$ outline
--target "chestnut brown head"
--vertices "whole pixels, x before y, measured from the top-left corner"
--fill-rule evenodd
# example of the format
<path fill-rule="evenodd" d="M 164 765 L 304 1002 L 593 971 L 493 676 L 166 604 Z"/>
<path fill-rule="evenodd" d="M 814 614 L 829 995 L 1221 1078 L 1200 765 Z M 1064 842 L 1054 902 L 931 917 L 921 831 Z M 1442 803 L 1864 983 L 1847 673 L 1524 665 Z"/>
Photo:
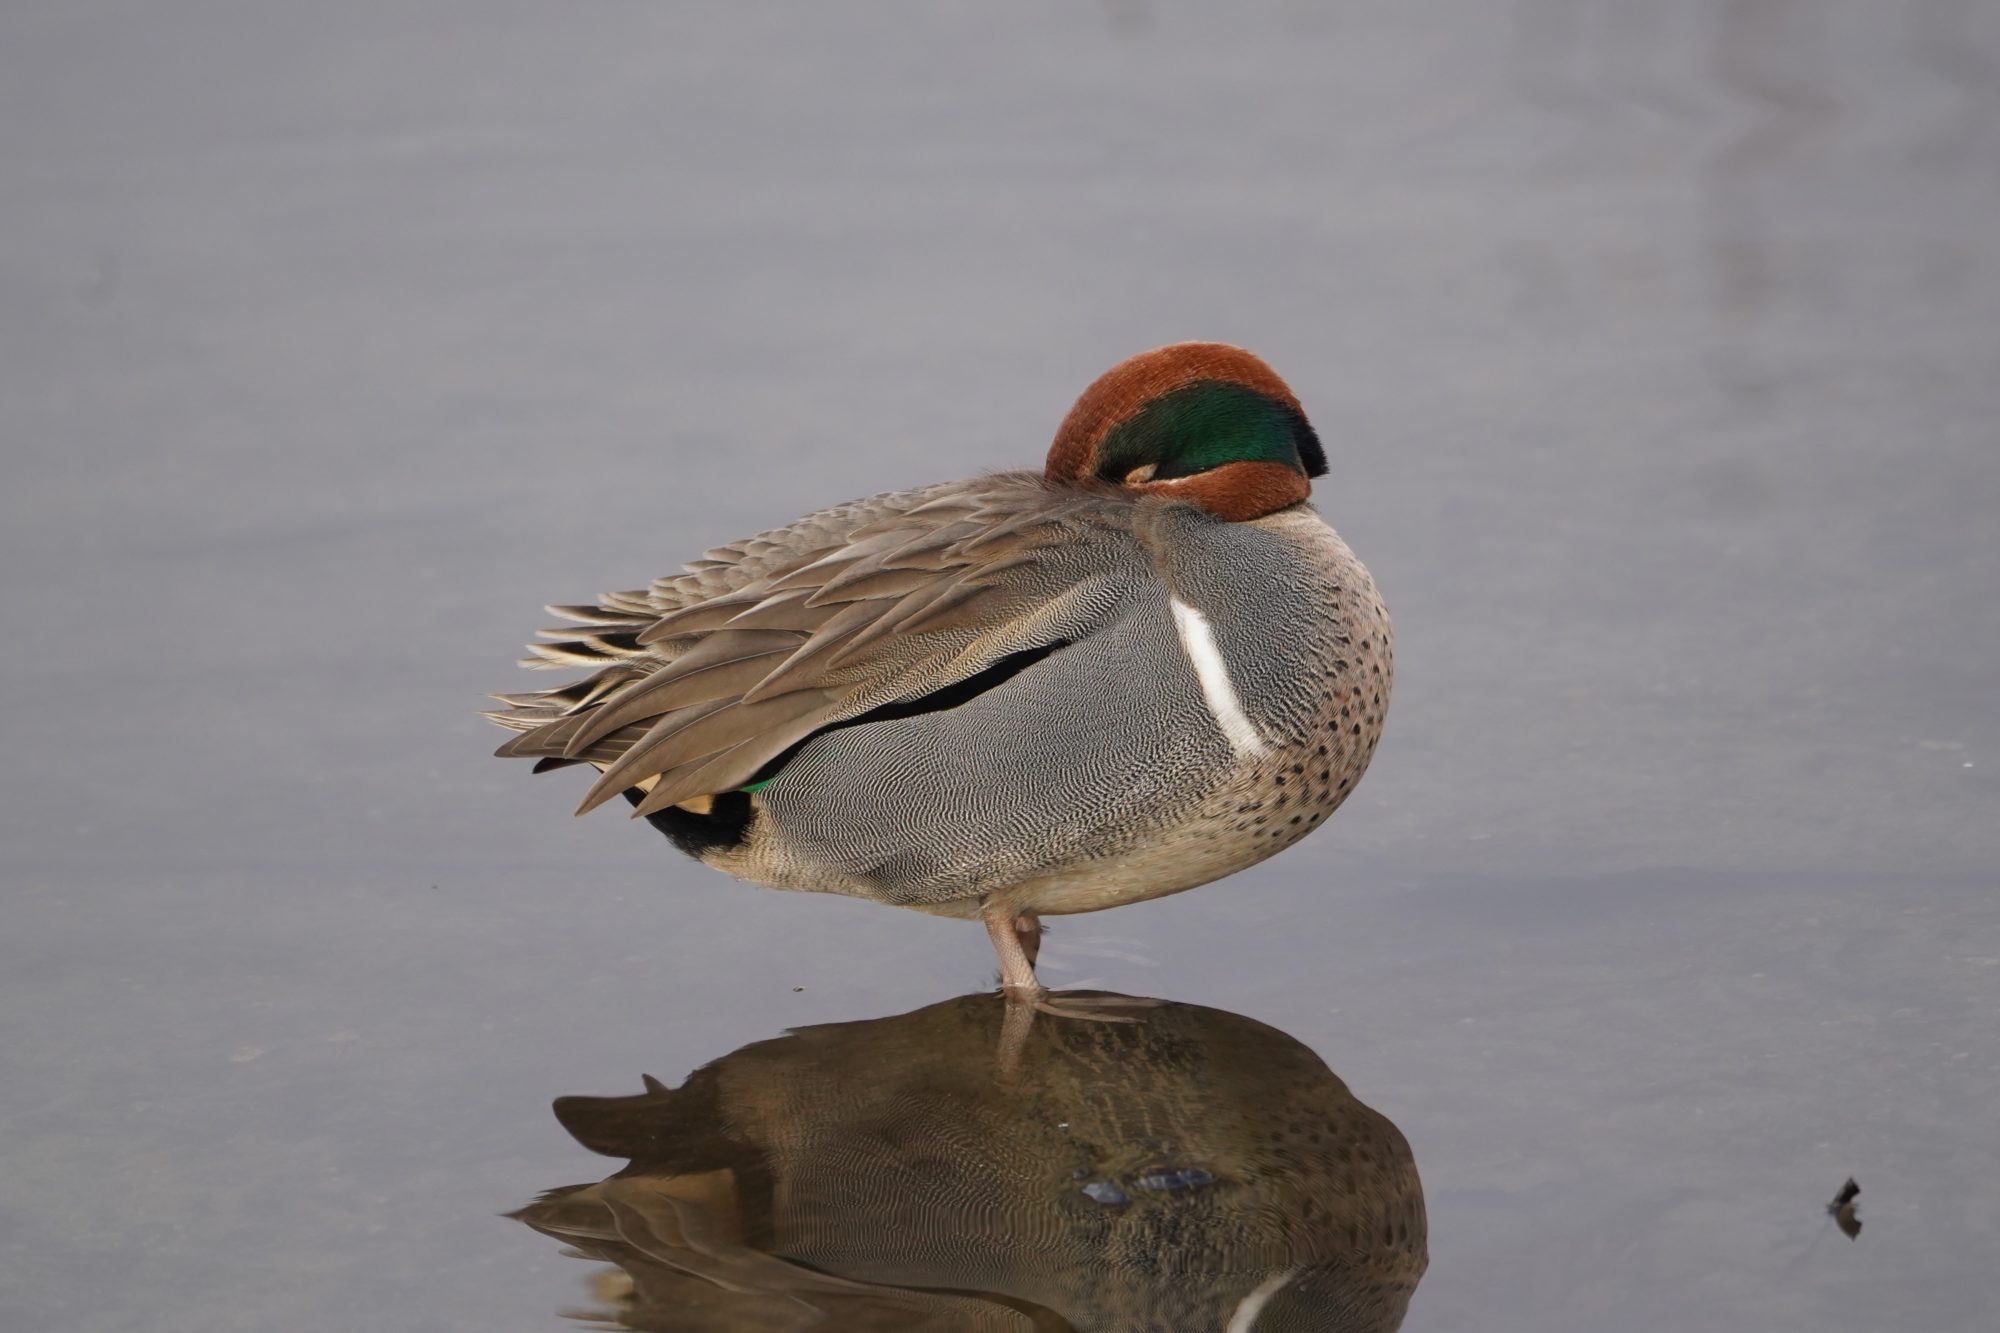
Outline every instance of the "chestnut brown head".
<path fill-rule="evenodd" d="M 1307 499 L 1311 480 L 1327 470 L 1322 446 L 1290 389 L 1261 359 L 1244 349 L 1226 344 L 1193 342 L 1168 345 L 1134 356 L 1106 372 L 1083 393 L 1062 424 L 1051 447 L 1044 475 L 1052 482 L 1104 482 L 1139 493 L 1168 495 L 1198 504 L 1216 517 L 1235 522 L 1258 518 Z"/>

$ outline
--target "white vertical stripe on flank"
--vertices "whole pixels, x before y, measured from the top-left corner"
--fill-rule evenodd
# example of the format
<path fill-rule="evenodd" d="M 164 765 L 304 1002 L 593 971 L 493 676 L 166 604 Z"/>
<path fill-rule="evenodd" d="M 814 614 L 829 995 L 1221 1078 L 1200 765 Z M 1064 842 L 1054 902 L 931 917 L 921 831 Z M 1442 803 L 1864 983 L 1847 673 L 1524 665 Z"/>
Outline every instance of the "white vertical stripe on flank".
<path fill-rule="evenodd" d="M 1175 598 L 1170 598 L 1170 606 L 1177 632 L 1185 653 L 1194 668 L 1207 706 L 1227 739 L 1239 757 L 1262 755 L 1266 748 L 1264 741 L 1244 712 L 1225 663 L 1217 647 L 1210 624 L 1201 612 Z"/>

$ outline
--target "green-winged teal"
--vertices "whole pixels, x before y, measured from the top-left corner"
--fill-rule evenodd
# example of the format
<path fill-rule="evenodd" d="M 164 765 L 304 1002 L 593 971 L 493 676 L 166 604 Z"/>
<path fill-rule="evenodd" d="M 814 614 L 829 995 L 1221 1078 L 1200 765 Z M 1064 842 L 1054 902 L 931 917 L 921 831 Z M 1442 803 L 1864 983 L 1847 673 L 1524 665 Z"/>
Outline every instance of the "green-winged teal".
<path fill-rule="evenodd" d="M 1254 864 L 1303 838 L 1342 803 L 1371 760 L 1391 693 L 1391 623 L 1367 569 L 1308 502 L 1310 479 L 1325 473 L 1324 450 L 1290 389 L 1259 357 L 1231 345 L 1183 342 L 1131 357 L 1092 383 L 1062 422 L 1041 472 L 1004 472 L 860 499 L 711 551 L 679 573 L 587 605 L 550 608 L 575 626 L 544 632 L 527 666 L 590 668 L 586 678 L 550 690 L 504 695 L 493 719 L 518 733 L 498 753 L 602 769 L 581 811 L 621 794 L 684 851 L 737 877 L 779 888 L 839 893 L 987 923 L 1010 996 L 1046 1003 L 1032 968 L 1041 915 L 1089 911 L 1193 888 Z"/>

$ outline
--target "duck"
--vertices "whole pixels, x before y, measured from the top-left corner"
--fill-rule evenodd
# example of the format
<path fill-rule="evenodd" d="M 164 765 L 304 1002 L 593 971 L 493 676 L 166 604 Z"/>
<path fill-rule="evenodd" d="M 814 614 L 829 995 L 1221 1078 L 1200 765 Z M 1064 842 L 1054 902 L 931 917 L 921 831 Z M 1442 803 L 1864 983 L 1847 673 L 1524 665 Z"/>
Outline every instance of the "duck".
<path fill-rule="evenodd" d="M 650 1075 L 633 1095 L 557 1097 L 552 1108 L 560 1125 L 586 1149 L 627 1163 L 604 1180 L 550 1190 L 512 1216 L 589 1258 L 617 1265 L 623 1278 L 604 1283 L 604 1325 L 701 1329 L 1162 1330 L 1337 1330 L 1386 1333 L 1399 1327 L 1428 1265 L 1426 1203 L 1411 1144 L 1391 1119 L 1364 1102 L 1301 1040 L 1233 1012 L 1159 998 L 1142 1024 L 1035 1023 L 1017 1070 L 999 1074 L 983 1054 L 1017 1011 L 989 994 L 957 996 L 901 1015 L 807 1026 L 716 1058 L 671 1087 Z"/>
<path fill-rule="evenodd" d="M 597 771 L 577 814 L 621 797 L 684 853 L 715 869 L 769 888 L 839 894 L 985 924 L 1006 997 L 1043 1011 L 1060 1007 L 1035 974 L 1044 917 L 1095 911 L 1196 888 L 1257 864 L 1304 839 L 1346 800 L 1369 765 L 1382 731 L 1394 673 L 1390 616 L 1367 568 L 1311 503 L 1313 481 L 1327 474 L 1326 452 L 1293 391 L 1259 355 L 1228 343 L 1181 342 L 1136 354 L 1092 381 L 1059 424 L 1042 469 L 1001 471 L 850 500 L 709 552 L 645 587 L 546 609 L 567 624 L 542 631 L 521 665 L 586 673 L 554 688 L 497 695 L 489 718 L 515 734 L 496 753 L 535 760 L 535 772 L 585 765 Z"/>

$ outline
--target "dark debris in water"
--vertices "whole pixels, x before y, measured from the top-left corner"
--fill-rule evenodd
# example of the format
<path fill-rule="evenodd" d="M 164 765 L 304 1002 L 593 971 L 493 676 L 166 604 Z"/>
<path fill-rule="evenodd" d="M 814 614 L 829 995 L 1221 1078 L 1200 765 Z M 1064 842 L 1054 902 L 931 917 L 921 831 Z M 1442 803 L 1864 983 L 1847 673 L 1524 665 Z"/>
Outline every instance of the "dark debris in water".
<path fill-rule="evenodd" d="M 1827 1213 L 1832 1216 L 1840 1230 L 1850 1239 L 1858 1239 L 1863 1223 L 1856 1214 L 1856 1202 L 1861 1189 L 1855 1179 L 1851 1177 L 1846 1180 L 1839 1192 L 1826 1208 Z"/>

